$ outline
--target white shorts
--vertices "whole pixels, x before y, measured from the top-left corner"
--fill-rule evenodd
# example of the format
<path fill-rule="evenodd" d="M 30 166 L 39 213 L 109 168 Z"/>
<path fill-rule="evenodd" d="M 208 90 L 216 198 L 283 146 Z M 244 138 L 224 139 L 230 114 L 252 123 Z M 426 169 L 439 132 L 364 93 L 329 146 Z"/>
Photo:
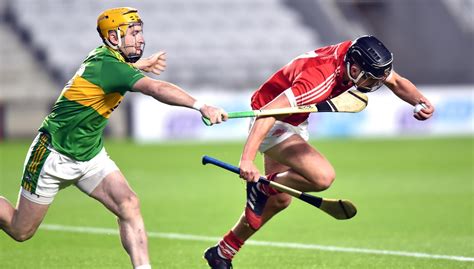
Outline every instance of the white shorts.
<path fill-rule="evenodd" d="M 20 191 L 22 196 L 33 202 L 40 204 L 51 204 L 59 190 L 64 188 L 72 184 L 76 185 L 79 189 L 87 194 L 91 193 L 107 175 L 114 171 L 119 170 L 116 164 L 110 159 L 104 147 L 97 156 L 88 161 L 78 161 L 62 154 L 53 149 L 50 144 L 48 135 L 40 133 L 33 142 L 30 148 L 25 160 L 23 177 Z"/>
<path fill-rule="evenodd" d="M 288 123 L 277 120 L 264 139 L 259 147 L 259 151 L 262 153 L 266 152 L 267 150 L 289 138 L 291 136 L 296 134 L 303 138 L 307 142 L 309 138 L 308 127 L 308 121 L 306 121 L 297 126 L 294 126 Z M 250 130 L 255 120 L 255 119 L 250 122 Z"/>

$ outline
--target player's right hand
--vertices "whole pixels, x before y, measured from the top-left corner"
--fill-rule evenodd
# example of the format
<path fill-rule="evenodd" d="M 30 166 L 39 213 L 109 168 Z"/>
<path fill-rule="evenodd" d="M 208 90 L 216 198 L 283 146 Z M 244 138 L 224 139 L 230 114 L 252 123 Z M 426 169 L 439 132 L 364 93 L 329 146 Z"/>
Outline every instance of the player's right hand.
<path fill-rule="evenodd" d="M 215 107 L 208 105 L 204 105 L 200 110 L 201 113 L 203 117 L 205 117 L 210 120 L 211 124 L 217 124 L 227 120 L 228 119 L 228 115 L 226 111 L 225 111 L 221 108 Z"/>
<path fill-rule="evenodd" d="M 246 160 L 241 160 L 239 165 L 240 171 L 240 178 L 244 179 L 248 182 L 256 182 L 258 181 L 260 177 L 260 173 L 259 171 L 253 162 L 254 161 Z"/>

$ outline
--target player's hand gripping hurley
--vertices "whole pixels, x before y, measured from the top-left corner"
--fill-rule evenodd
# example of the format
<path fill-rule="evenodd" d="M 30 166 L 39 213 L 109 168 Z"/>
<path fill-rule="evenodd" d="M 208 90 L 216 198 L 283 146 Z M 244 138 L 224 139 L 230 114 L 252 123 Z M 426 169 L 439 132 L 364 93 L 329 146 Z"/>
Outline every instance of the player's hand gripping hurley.
<path fill-rule="evenodd" d="M 333 98 L 317 104 L 295 107 L 261 110 L 255 110 L 235 112 L 228 112 L 228 119 L 237 118 L 267 116 L 290 114 L 321 112 L 341 112 L 354 113 L 362 111 L 368 105 L 368 97 L 363 93 L 356 90 L 349 90 Z M 209 119 L 202 117 L 203 122 L 208 126 L 212 125 Z"/>
<path fill-rule="evenodd" d="M 335 218 L 340 220 L 349 219 L 355 216 L 357 212 L 357 210 L 353 203 L 348 200 L 329 199 L 313 196 L 309 194 L 299 191 L 276 182 L 267 180 L 265 177 L 260 177 L 259 182 L 270 186 L 280 191 L 288 194 L 303 201 L 316 207 L 330 215 Z M 202 160 L 202 164 L 204 165 L 209 163 L 225 169 L 240 175 L 240 169 L 237 167 L 208 156 L 203 156 Z"/>

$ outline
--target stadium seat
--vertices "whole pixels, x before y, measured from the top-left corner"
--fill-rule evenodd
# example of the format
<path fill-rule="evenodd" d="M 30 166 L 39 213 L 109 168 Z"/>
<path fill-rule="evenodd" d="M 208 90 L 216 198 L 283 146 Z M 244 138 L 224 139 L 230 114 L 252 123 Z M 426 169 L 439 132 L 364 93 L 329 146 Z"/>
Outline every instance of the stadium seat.
<path fill-rule="evenodd" d="M 299 54 L 319 46 L 318 37 L 304 26 L 296 13 L 278 0 L 228 0 L 224 1 L 204 0 L 193 1 L 177 0 L 173 1 L 141 1 L 133 4 L 139 9 L 145 22 L 144 28 L 146 43 L 146 54 L 161 50 L 168 51 L 168 70 L 162 75 L 162 79 L 173 79 L 175 83 L 190 85 L 194 88 L 210 84 L 225 85 L 230 88 L 241 87 L 255 87 L 266 79 L 271 72 Z M 100 44 L 95 28 L 96 16 L 103 10 L 110 7 L 123 5 L 122 1 L 96 1 L 92 0 L 74 1 L 46 0 L 42 1 L 26 0 L 11 1 L 20 26 L 31 33 L 33 44 L 45 50 L 48 64 L 61 70 L 63 78 L 70 77 L 89 51 Z M 54 33 L 54 39 L 44 32 Z"/>

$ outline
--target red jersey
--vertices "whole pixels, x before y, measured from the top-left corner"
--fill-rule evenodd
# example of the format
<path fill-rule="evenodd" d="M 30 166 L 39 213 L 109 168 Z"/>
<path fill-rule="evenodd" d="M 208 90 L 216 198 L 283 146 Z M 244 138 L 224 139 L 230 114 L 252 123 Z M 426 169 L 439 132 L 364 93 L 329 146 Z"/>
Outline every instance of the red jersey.
<path fill-rule="evenodd" d="M 346 41 L 338 44 L 320 48 L 297 57 L 274 74 L 254 93 L 251 99 L 251 103 L 252 109 L 260 109 L 281 94 L 285 94 L 288 98 L 292 106 L 298 106 L 314 104 L 321 102 L 338 95 L 352 87 L 352 83 L 344 84 L 342 80 L 345 68 L 344 57 L 353 41 Z M 295 126 L 299 125 L 309 117 L 309 113 L 301 113 L 288 116 L 282 120 Z"/>

